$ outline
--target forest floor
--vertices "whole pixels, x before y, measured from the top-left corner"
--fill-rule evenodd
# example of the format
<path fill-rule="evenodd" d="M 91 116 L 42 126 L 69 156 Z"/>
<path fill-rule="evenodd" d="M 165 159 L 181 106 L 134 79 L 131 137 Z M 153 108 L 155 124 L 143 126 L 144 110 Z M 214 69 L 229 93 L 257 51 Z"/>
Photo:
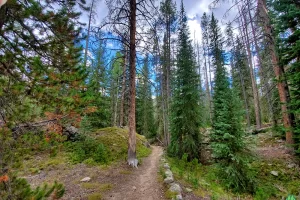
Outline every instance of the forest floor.
<path fill-rule="evenodd" d="M 166 186 L 162 183 L 163 177 L 159 172 L 161 171 L 160 159 L 163 154 L 163 148 L 158 146 L 151 146 L 152 151 L 150 155 L 140 160 L 140 164 L 138 168 L 133 168 L 127 165 L 125 158 L 117 160 L 109 165 L 89 165 L 88 163 L 72 164 L 64 151 L 53 158 L 49 158 L 49 155 L 42 153 L 24 160 L 22 169 L 19 174 L 20 177 L 26 178 L 33 187 L 41 186 L 46 183 L 50 185 L 56 181 L 63 184 L 65 188 L 65 194 L 62 199 L 65 200 L 98 200 L 102 199 L 109 200 L 165 200 L 167 195 L 165 194 Z M 247 194 L 243 195 L 237 195 L 230 192 L 220 185 L 214 173 L 214 165 L 198 165 L 197 172 L 191 171 L 187 168 L 179 169 L 180 161 L 172 158 L 168 158 L 176 182 L 180 184 L 182 188 L 193 188 L 192 192 L 183 191 L 182 195 L 185 200 L 222 199 L 256 199 L 260 200 L 264 199 L 280 199 L 284 198 L 289 194 L 299 195 L 300 181 L 300 176 L 298 162 L 290 153 L 283 140 L 278 136 L 273 135 L 271 131 L 265 133 L 261 133 L 257 135 L 250 135 L 246 139 L 251 145 L 247 147 L 253 152 L 255 159 L 250 166 L 255 170 L 257 179 L 257 190 L 254 195 Z M 126 137 L 123 138 L 119 129 L 112 129 L 111 133 L 105 129 L 107 135 L 112 136 L 115 130 L 115 138 L 106 138 L 108 142 L 107 144 L 110 149 L 126 151 Z M 81 180 L 88 177 L 91 179 L 85 182 Z M 103 136 L 103 131 L 99 131 L 98 135 Z M 120 147 L 116 144 L 122 144 Z"/>
<path fill-rule="evenodd" d="M 115 184 L 112 190 L 109 191 L 104 197 L 104 199 L 117 200 L 135 200 L 139 199 L 146 200 L 161 200 L 165 199 L 164 196 L 162 184 L 158 182 L 159 160 L 163 153 L 163 149 L 158 146 L 153 146 L 152 152 L 150 156 L 144 159 L 142 165 L 137 169 L 129 169 L 132 173 L 125 178 L 127 179 L 119 179 Z"/>
<path fill-rule="evenodd" d="M 267 200 L 285 199 L 290 193 L 300 199 L 300 194 L 299 190 L 300 186 L 300 169 L 298 164 L 299 162 L 295 157 L 290 154 L 290 149 L 285 145 L 285 141 L 270 131 L 253 135 L 246 136 L 247 147 L 252 153 L 255 159 L 250 164 L 251 168 L 255 174 L 256 188 L 254 194 L 236 194 L 229 191 L 222 187 L 214 173 L 214 165 L 200 165 L 197 171 L 192 171 L 184 170 L 183 176 L 179 174 L 182 173 L 178 163 L 181 161 L 171 158 L 168 159 L 171 165 L 171 168 L 175 175 L 176 182 L 179 182 L 182 188 L 193 188 L 193 192 L 190 193 L 184 192 L 182 197 L 186 200 L 222 199 Z"/>
<path fill-rule="evenodd" d="M 89 166 L 85 164 L 79 164 L 73 165 L 69 164 L 63 155 L 57 157 L 53 160 L 47 160 L 48 156 L 43 157 L 42 155 L 35 158 L 37 163 L 46 163 L 45 169 L 40 171 L 33 175 L 26 175 L 22 178 L 26 178 L 33 187 L 41 186 L 45 183 L 50 184 L 56 181 L 63 183 L 66 191 L 62 199 L 67 200 L 73 199 L 80 200 L 98 200 L 102 199 L 109 200 L 135 200 L 139 199 L 148 200 L 164 200 L 163 184 L 158 181 L 159 160 L 163 153 L 163 149 L 158 146 L 152 146 L 152 153 L 147 157 L 143 159 L 141 164 L 137 169 L 131 167 L 124 161 L 120 162 L 108 167 L 93 166 Z M 88 177 L 91 179 L 85 183 L 81 181 L 84 177 Z"/>

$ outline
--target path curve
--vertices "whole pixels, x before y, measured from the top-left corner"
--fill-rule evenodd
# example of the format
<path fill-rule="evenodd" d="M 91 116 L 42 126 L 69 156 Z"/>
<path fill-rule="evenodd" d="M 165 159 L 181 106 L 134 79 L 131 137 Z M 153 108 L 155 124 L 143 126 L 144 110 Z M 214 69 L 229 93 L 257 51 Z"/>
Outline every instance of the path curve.
<path fill-rule="evenodd" d="M 162 183 L 158 183 L 159 160 L 163 153 L 162 147 L 156 146 L 152 146 L 152 153 L 148 157 L 143 160 L 142 165 L 139 166 L 138 169 L 134 169 L 132 174 L 130 174 L 126 180 L 122 180 L 114 185 L 113 189 L 106 193 L 103 199 L 108 200 L 161 200 L 165 199 L 164 196 Z"/>

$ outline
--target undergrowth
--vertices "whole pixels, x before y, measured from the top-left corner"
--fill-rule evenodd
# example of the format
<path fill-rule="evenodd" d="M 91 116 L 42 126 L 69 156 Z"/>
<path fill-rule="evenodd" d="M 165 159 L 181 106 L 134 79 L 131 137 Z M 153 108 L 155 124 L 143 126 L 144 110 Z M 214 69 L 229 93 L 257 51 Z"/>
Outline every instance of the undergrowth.
<path fill-rule="evenodd" d="M 175 179 L 179 180 L 184 185 L 187 187 L 193 187 L 194 189 L 193 193 L 196 195 L 204 198 L 209 197 L 213 199 L 233 199 L 235 198 L 261 200 L 274 199 L 286 199 L 288 196 L 292 199 L 297 199 L 293 197 L 300 197 L 300 174 L 296 167 L 288 167 L 286 162 L 284 160 L 276 159 L 268 160 L 256 157 L 252 161 L 248 163 L 248 168 L 251 169 L 251 176 L 254 183 L 253 193 L 249 192 L 242 192 L 230 190 L 228 186 L 223 180 L 225 174 L 221 175 L 220 173 L 218 164 L 202 165 L 195 159 L 190 162 L 187 161 L 187 157 L 185 155 L 180 159 L 167 157 L 173 173 L 174 173 Z M 238 178 L 234 173 L 233 175 L 227 177 L 231 182 Z M 274 176 L 270 171 L 274 171 L 278 172 L 278 176 Z M 230 175 L 230 172 L 226 173 Z"/>

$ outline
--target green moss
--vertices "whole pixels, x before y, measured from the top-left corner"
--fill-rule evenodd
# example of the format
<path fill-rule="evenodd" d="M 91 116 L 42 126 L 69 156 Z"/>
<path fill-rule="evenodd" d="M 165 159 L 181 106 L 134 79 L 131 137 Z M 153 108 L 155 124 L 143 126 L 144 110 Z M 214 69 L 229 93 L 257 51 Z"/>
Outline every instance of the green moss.
<path fill-rule="evenodd" d="M 100 193 L 95 193 L 91 194 L 87 196 L 88 200 L 101 200 L 102 198 L 102 194 Z"/>
<path fill-rule="evenodd" d="M 94 161 L 94 159 L 93 158 L 89 158 L 85 160 L 84 161 L 83 163 L 89 166 L 94 166 L 98 164 Z"/>
<path fill-rule="evenodd" d="M 165 196 L 167 199 L 171 199 L 177 197 L 175 196 L 179 194 L 176 192 L 172 192 L 168 190 L 167 190 L 165 194 Z"/>
<path fill-rule="evenodd" d="M 37 168 L 29 168 L 29 172 L 33 174 L 36 174 L 40 172 L 41 171 Z"/>
<path fill-rule="evenodd" d="M 96 136 L 96 140 L 97 140 L 103 144 L 104 144 L 106 148 L 109 152 L 109 156 L 112 162 L 114 161 L 126 159 L 127 155 L 128 141 L 128 131 L 129 130 L 115 127 L 107 127 L 109 128 L 105 128 L 97 130 L 94 134 Z M 138 159 L 145 157 L 151 154 L 151 149 L 147 148 L 142 144 L 147 141 L 145 137 L 138 134 L 136 134 L 137 139 L 136 141 L 136 145 L 137 155 Z"/>

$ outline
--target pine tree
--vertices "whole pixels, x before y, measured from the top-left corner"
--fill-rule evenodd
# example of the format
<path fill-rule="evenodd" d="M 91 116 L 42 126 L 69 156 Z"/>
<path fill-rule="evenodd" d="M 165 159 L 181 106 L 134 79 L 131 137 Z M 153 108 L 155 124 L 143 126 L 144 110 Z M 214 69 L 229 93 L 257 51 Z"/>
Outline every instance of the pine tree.
<path fill-rule="evenodd" d="M 165 27 L 165 31 L 163 40 L 162 55 L 161 59 L 162 65 L 162 75 L 161 73 L 162 84 L 161 82 L 162 89 L 161 91 L 162 95 L 161 99 L 163 104 L 162 108 L 163 120 L 163 126 L 164 142 L 167 147 L 170 142 L 169 118 L 170 110 L 170 101 L 172 88 L 171 87 L 172 77 L 171 64 L 172 66 L 171 49 L 171 42 L 172 26 L 176 19 L 176 7 L 175 3 L 171 0 L 166 0 L 161 2 L 160 8 L 161 16 L 161 24 Z"/>
<path fill-rule="evenodd" d="M 75 12 L 75 1 L 71 1 L 60 3 L 54 8 L 52 6 L 58 2 L 50 1 L 43 6 L 37 1 L 32 0 L 28 2 L 9 2 L 6 6 L 6 15 L 12 15 L 5 18 L 5 22 L 2 27 L 0 38 L 0 47 L 1 51 L 0 56 L 1 82 L 2 82 L 0 91 L 4 91 L 3 99 L 1 107 L 1 112 L 6 121 L 13 121 L 17 123 L 24 121 L 18 114 L 23 109 L 27 108 L 22 105 L 22 100 L 24 96 L 29 98 L 34 105 L 39 105 L 43 111 L 55 112 L 59 114 L 77 110 L 78 111 L 83 102 L 82 97 L 84 93 L 84 80 L 86 76 L 85 68 L 80 63 L 81 49 L 76 45 L 80 39 L 79 35 L 81 30 L 78 20 L 81 13 Z M 44 27 L 52 27 L 47 30 Z M 10 107 L 16 108 L 11 111 Z M 18 108 L 13 105 L 19 105 Z M 14 88 L 13 90 L 8 88 Z"/>
<path fill-rule="evenodd" d="M 209 21 L 209 17 L 204 11 L 202 18 L 201 16 L 201 20 L 202 38 L 203 38 L 202 40 L 204 55 L 204 60 L 205 66 L 204 64 L 205 76 L 205 82 L 206 94 L 207 102 L 209 109 L 210 124 L 212 121 L 212 112 L 211 89 L 211 85 L 210 66 L 209 45 L 208 29 Z"/>
<path fill-rule="evenodd" d="M 109 75 L 110 83 L 109 93 L 111 101 L 111 125 L 113 126 L 117 126 L 118 114 L 119 109 L 118 108 L 119 101 L 120 85 L 120 77 L 122 74 L 123 59 L 123 55 L 119 52 L 117 52 L 111 63 L 111 67 L 109 71 Z"/>
<path fill-rule="evenodd" d="M 250 100 L 251 86 L 251 82 L 249 68 L 247 64 L 247 57 L 244 48 L 243 44 L 238 36 L 235 41 L 235 46 L 232 53 L 233 59 L 232 71 L 232 75 L 233 87 L 235 88 L 240 99 L 243 99 L 244 103 L 244 107 L 246 114 L 246 119 L 248 127 L 251 125 L 250 116 L 250 104 L 251 104 Z"/>
<path fill-rule="evenodd" d="M 213 152 L 213 156 L 219 165 L 220 174 L 220 178 L 227 187 L 237 191 L 242 191 L 253 190 L 253 188 L 248 175 L 246 161 L 243 152 L 245 145 L 242 139 L 244 133 L 242 129 L 242 113 L 239 104 L 240 101 L 235 93 L 230 86 L 229 81 L 224 63 L 224 59 L 222 54 L 223 40 L 220 29 L 217 23 L 218 23 L 213 14 L 212 15 L 209 28 L 210 30 L 210 39 L 211 41 L 210 46 L 212 53 L 213 63 L 215 70 L 215 77 L 213 93 L 213 102 L 214 110 L 212 132 L 210 136 L 211 146 Z"/>
<path fill-rule="evenodd" d="M 87 100 L 88 108 L 83 121 L 84 129 L 88 130 L 94 128 L 98 128 L 107 127 L 111 125 L 111 112 L 109 102 L 111 100 L 107 94 L 108 85 L 108 79 L 107 74 L 108 70 L 106 69 L 105 56 L 105 52 L 106 50 L 105 45 L 101 39 L 103 37 L 103 33 L 99 33 L 93 34 L 92 33 L 90 42 L 94 44 L 90 48 L 92 59 L 89 60 L 91 64 L 89 66 L 88 70 L 89 74 L 86 81 L 87 83 L 87 90 L 85 99 Z"/>
<path fill-rule="evenodd" d="M 201 145 L 200 142 L 200 134 L 199 129 L 201 125 L 199 118 L 199 79 L 196 70 L 196 65 L 192 46 L 188 31 L 186 14 L 184 9 L 183 2 L 181 2 L 180 20 L 180 24 L 178 38 L 178 44 L 177 67 L 175 75 L 176 79 L 175 82 L 174 95 L 171 110 L 171 143 L 169 150 L 170 154 L 181 158 L 184 153 L 188 154 L 188 159 L 199 158 Z"/>
<path fill-rule="evenodd" d="M 281 0 L 283 1 L 276 0 L 273 5 L 274 5 L 275 15 L 276 21 L 275 28 L 278 35 L 280 65 L 283 67 L 288 66 L 287 75 L 288 82 L 291 94 L 291 101 L 289 107 L 293 119 L 295 116 L 294 132 L 294 137 L 295 143 L 296 151 L 300 156 L 300 114 L 299 116 L 300 110 L 300 54 L 300 33 L 299 29 L 300 19 L 300 11 L 299 9 L 300 3 L 296 1 L 292 0 Z"/>
<path fill-rule="evenodd" d="M 156 136 L 155 128 L 154 123 L 154 112 L 152 96 L 150 80 L 149 63 L 149 59 L 147 54 L 144 59 L 144 63 L 141 74 L 141 78 L 138 85 L 137 90 L 137 106 L 136 110 L 137 114 L 137 132 L 140 134 L 144 135 L 148 138 L 152 138 Z"/>

